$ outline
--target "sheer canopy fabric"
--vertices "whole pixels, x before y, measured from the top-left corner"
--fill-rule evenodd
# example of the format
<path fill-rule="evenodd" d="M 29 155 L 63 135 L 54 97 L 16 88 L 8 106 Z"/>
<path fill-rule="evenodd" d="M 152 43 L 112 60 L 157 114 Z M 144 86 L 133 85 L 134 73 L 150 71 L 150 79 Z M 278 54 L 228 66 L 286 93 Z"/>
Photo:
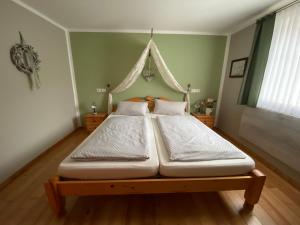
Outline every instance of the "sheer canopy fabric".
<path fill-rule="evenodd" d="M 112 103 L 113 99 L 111 95 L 123 92 L 133 85 L 138 78 L 141 74 L 148 56 L 150 49 L 151 51 L 151 56 L 152 56 L 160 74 L 167 85 L 174 90 L 185 94 L 185 101 L 187 101 L 187 112 L 190 112 L 190 106 L 189 91 L 183 88 L 176 80 L 168 68 L 159 51 L 156 45 L 153 40 L 150 40 L 137 62 L 125 78 L 118 86 L 111 90 L 108 96 L 108 113 L 112 112 Z"/>
<path fill-rule="evenodd" d="M 269 56 L 260 93 L 258 100 L 257 107 L 293 116 L 300 118 L 300 4 L 295 4 L 295 5 L 278 13 L 276 17 L 272 41 L 270 49 Z"/>

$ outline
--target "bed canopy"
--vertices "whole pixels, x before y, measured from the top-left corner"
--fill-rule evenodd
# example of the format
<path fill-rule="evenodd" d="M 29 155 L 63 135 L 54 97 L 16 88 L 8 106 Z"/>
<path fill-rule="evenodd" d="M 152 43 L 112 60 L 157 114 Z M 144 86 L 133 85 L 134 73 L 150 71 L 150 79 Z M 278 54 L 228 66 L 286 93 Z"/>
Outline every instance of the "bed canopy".
<path fill-rule="evenodd" d="M 159 51 L 154 41 L 151 38 L 146 47 L 143 51 L 140 57 L 136 63 L 125 78 L 119 85 L 109 92 L 108 97 L 108 113 L 111 113 L 112 109 L 112 102 L 113 94 L 115 94 L 123 92 L 133 85 L 134 83 L 141 74 L 146 62 L 149 52 L 151 52 L 151 55 L 165 83 L 172 89 L 176 91 L 184 94 L 184 99 L 187 103 L 186 111 L 190 113 L 190 104 L 189 91 L 189 87 L 186 89 L 181 86 L 176 80 L 168 68 Z"/>

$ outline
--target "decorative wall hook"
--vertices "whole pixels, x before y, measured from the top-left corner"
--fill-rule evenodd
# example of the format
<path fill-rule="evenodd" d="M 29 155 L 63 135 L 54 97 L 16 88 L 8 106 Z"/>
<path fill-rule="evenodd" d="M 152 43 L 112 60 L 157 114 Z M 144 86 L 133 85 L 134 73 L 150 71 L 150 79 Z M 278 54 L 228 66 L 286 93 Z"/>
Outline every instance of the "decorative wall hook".
<path fill-rule="evenodd" d="M 187 86 L 187 91 L 190 92 L 191 90 L 191 86 L 190 82 Z"/>
<path fill-rule="evenodd" d="M 19 33 L 20 39 L 20 43 L 15 44 L 10 50 L 10 57 L 12 62 L 16 67 L 19 71 L 24 73 L 28 76 L 30 84 L 31 89 L 38 88 L 40 88 L 40 81 L 39 77 L 38 72 L 40 69 L 40 65 L 41 61 L 39 58 L 38 54 L 31 45 L 26 44 L 22 35 L 20 31 Z"/>

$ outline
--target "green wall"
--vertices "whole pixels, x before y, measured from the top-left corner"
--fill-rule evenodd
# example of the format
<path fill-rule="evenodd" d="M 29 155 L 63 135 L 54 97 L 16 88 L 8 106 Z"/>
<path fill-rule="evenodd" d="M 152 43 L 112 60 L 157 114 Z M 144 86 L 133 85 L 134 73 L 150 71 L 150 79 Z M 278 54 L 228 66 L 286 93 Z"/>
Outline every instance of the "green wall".
<path fill-rule="evenodd" d="M 149 39 L 149 34 L 117 33 L 74 32 L 70 33 L 72 50 L 80 110 L 81 115 L 90 111 L 89 105 L 94 101 L 97 105 L 99 111 L 106 111 L 107 107 L 107 93 L 96 93 L 96 88 L 105 88 L 106 84 L 110 83 L 113 88 L 122 81 L 136 62 L 146 45 Z M 200 93 L 191 94 L 191 101 L 192 103 L 199 99 L 209 97 L 217 98 L 220 80 L 226 41 L 226 36 L 155 34 L 153 38 L 170 70 L 181 85 L 185 87 L 191 82 L 192 88 L 200 88 Z M 155 79 L 150 82 L 146 82 L 141 76 L 131 88 L 121 94 L 114 95 L 114 102 L 138 96 L 143 97 L 148 95 L 157 96 L 162 96 L 177 100 L 181 100 L 183 95 L 173 91 L 165 85 L 165 84 L 156 70 Z"/>

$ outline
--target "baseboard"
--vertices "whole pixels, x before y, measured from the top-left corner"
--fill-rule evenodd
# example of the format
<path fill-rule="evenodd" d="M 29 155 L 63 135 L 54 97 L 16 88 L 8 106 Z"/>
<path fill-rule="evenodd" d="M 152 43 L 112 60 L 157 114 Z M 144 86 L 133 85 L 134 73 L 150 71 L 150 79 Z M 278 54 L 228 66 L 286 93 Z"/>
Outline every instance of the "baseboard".
<path fill-rule="evenodd" d="M 79 129 L 81 129 L 82 128 L 77 128 L 75 129 L 64 137 L 58 141 L 53 145 L 49 148 L 44 151 L 36 157 L 19 169 L 13 174 L 6 179 L 6 180 L 1 183 L 0 184 L 0 191 L 4 189 L 5 187 L 11 183 L 19 176 L 23 173 L 29 168 L 37 161 L 44 156 L 48 154 L 54 150 L 56 146 L 57 146 L 67 139 L 70 136 L 74 133 Z"/>
<path fill-rule="evenodd" d="M 289 177 L 279 169 L 275 167 L 274 166 L 274 165 L 264 158 L 251 150 L 250 147 L 247 146 L 241 143 L 241 142 L 224 131 L 220 129 L 215 127 L 214 130 L 215 131 L 228 140 L 234 144 L 245 152 L 250 156 L 254 158 L 256 158 L 261 162 L 269 169 L 277 174 L 283 179 L 285 180 L 297 189 L 300 190 L 300 183 L 296 180 Z"/>

